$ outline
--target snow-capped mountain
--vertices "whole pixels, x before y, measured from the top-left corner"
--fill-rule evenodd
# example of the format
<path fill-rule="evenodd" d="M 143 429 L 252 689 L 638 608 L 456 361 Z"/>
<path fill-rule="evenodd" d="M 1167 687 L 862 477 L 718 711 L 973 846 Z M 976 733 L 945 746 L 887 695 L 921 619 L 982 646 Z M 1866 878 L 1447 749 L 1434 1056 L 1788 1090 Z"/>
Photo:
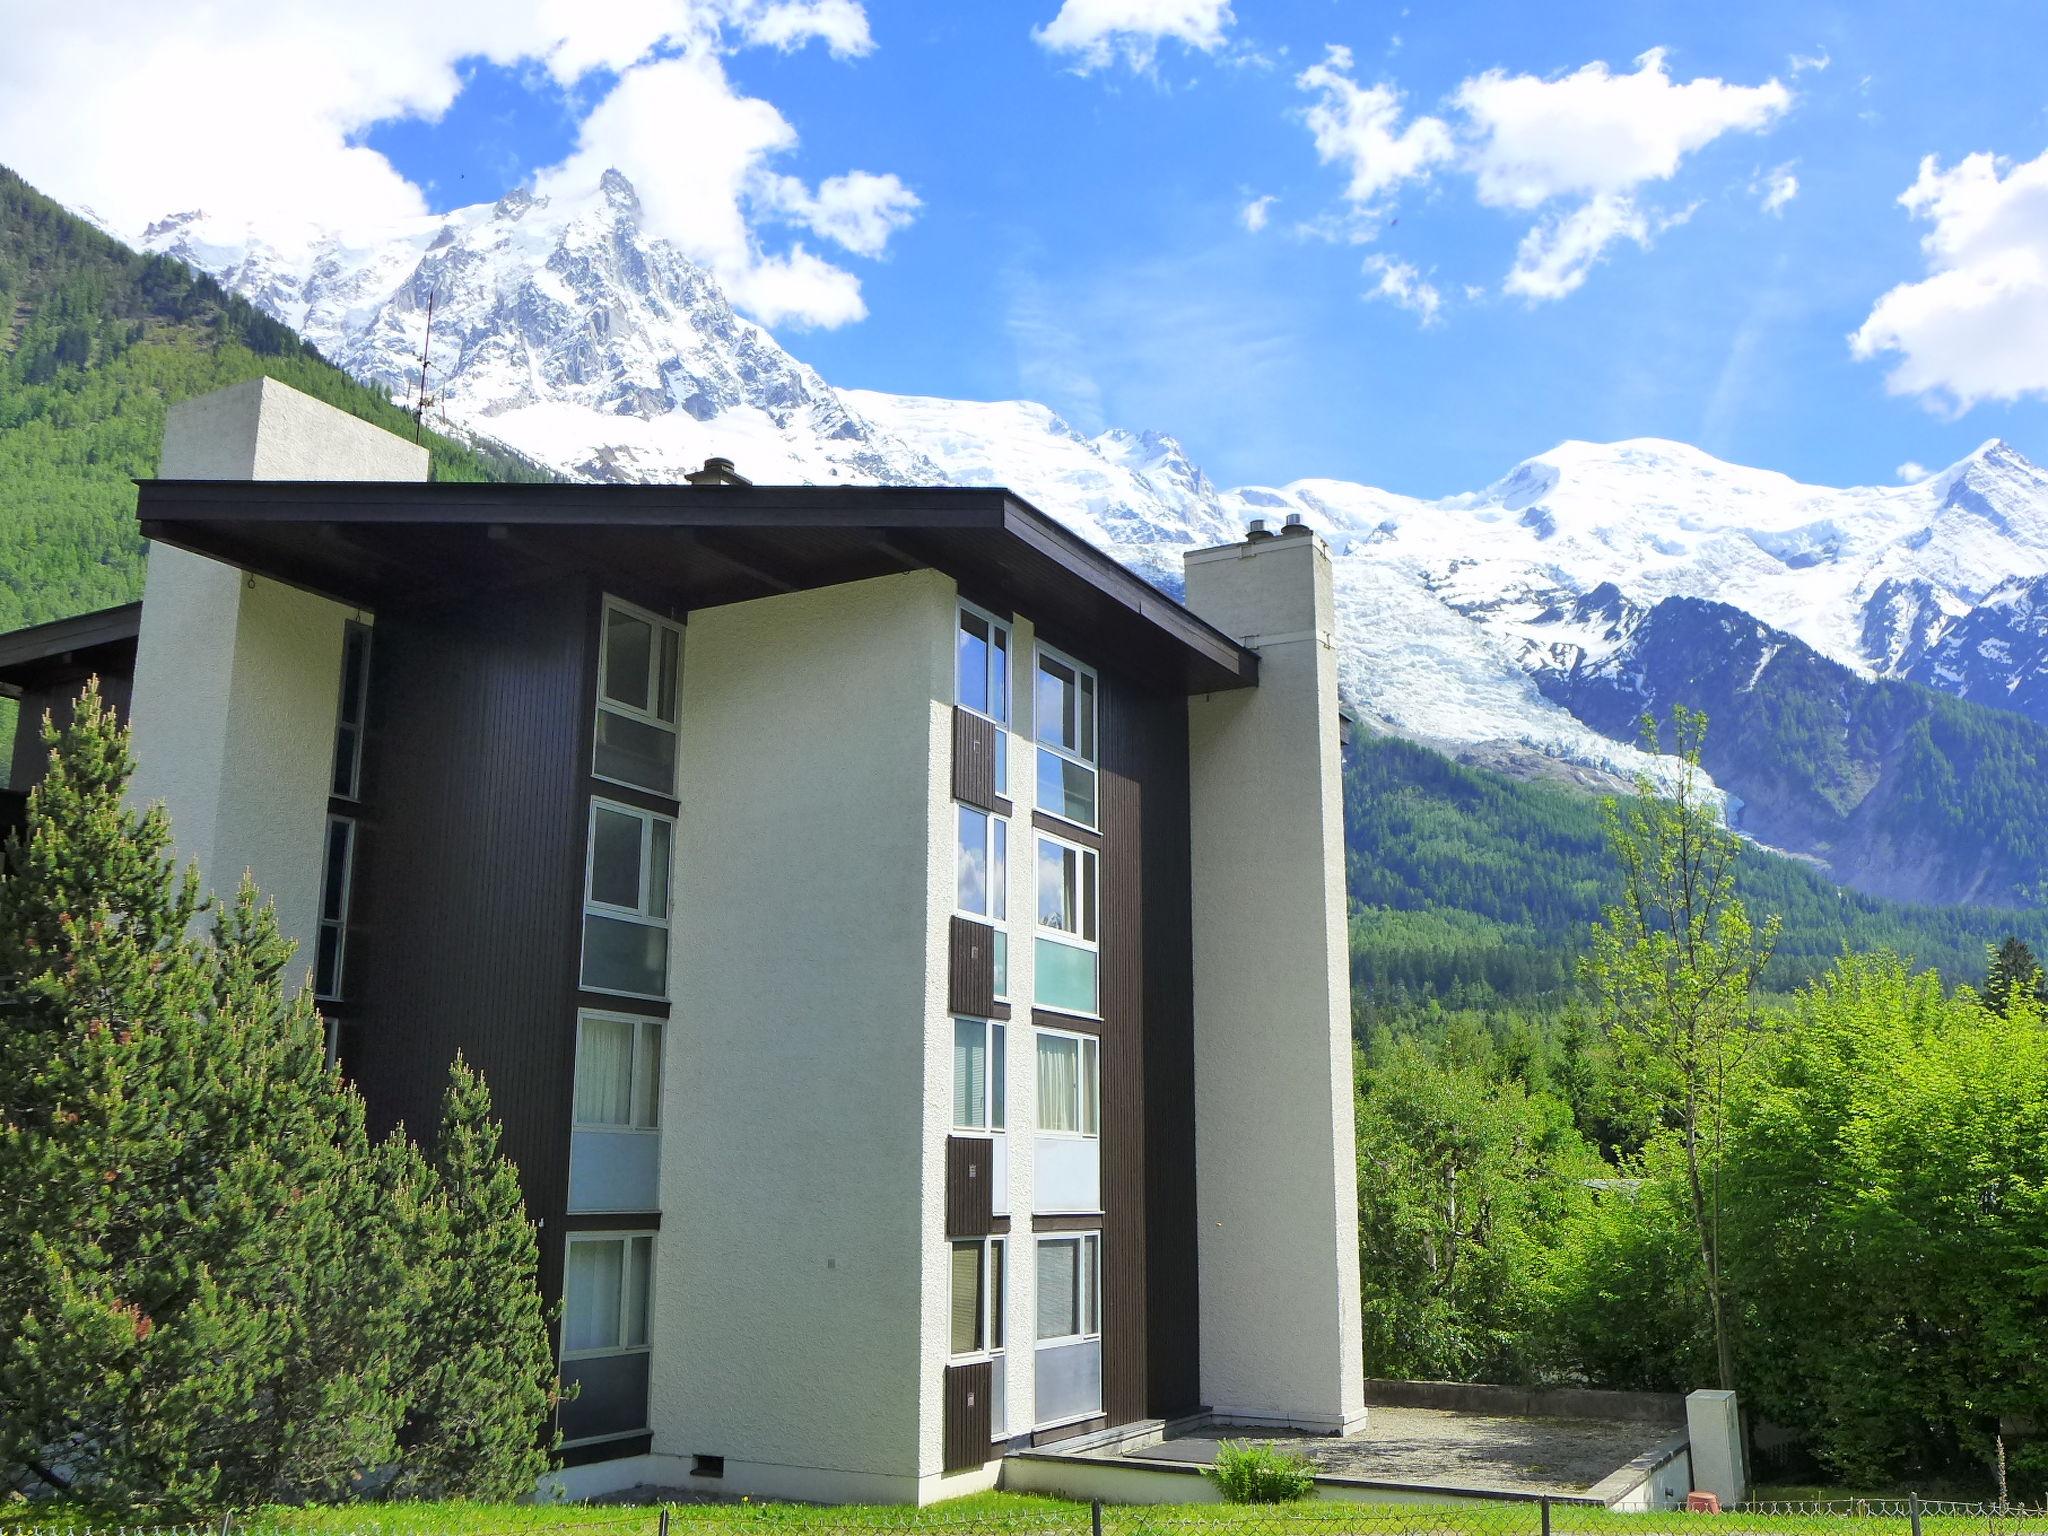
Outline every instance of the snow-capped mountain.
<path fill-rule="evenodd" d="M 1999 441 L 1917 485 L 1834 489 L 1730 464 L 1676 441 L 1566 442 L 1472 492 L 1424 500 L 1330 478 L 1221 490 L 1169 435 L 1112 430 L 1088 436 L 1034 402 L 971 402 L 835 389 L 732 308 L 709 274 L 643 230 L 634 189 L 614 171 L 580 199 L 523 194 L 382 230 L 333 233 L 278 244 L 192 212 L 151 225 L 142 244 L 187 259 L 296 329 L 344 367 L 406 399 L 417 387 L 428 300 L 434 303 L 428 387 L 437 413 L 578 478 L 669 481 L 719 453 L 757 481 L 1005 484 L 1166 588 L 1177 591 L 1182 550 L 1241 537 L 1247 518 L 1299 515 L 1328 538 L 1336 561 L 1346 695 L 1390 730 L 1494 761 L 1531 753 L 1611 773 L 1644 763 L 1608 721 L 1581 719 L 1558 679 L 1592 674 L 1666 598 L 1727 603 L 1864 678 L 1902 677 L 2048 719 L 2048 475 Z"/>

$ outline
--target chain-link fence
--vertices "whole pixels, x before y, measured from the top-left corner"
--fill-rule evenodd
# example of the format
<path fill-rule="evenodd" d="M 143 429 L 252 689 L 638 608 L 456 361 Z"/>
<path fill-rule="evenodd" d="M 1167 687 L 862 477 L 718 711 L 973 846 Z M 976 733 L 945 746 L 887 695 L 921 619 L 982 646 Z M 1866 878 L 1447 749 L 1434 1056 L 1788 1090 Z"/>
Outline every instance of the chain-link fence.
<path fill-rule="evenodd" d="M 954 1514 L 945 1509 L 843 1508 L 738 1503 L 620 1506 L 532 1506 L 492 1513 L 474 1510 L 340 1520 L 332 1510 L 308 1517 L 177 1525 L 49 1524 L 0 1519 L 0 1536 L 2048 1536 L 2048 1508 L 1905 1498 L 1759 1502 L 1716 1513 L 1678 1511 L 1622 1512 L 1579 1500 L 1511 1497 L 1389 1503 L 1322 1501 L 1276 1506 L 1217 1505 L 1146 1506 L 1046 1502 L 1027 1511 Z"/>

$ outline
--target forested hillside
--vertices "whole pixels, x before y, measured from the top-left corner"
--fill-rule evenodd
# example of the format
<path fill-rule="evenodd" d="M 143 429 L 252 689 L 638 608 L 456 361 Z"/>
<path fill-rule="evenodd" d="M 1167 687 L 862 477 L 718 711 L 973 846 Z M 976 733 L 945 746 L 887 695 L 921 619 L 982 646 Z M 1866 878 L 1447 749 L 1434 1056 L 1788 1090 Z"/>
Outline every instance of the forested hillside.
<path fill-rule="evenodd" d="M 383 396 L 352 381 L 288 329 L 172 258 L 140 255 L 69 213 L 0 166 L 0 631 L 115 604 L 140 596 L 143 546 L 134 522 L 133 479 L 154 473 L 167 405 L 262 373 L 396 432 L 412 435 L 413 421 Z M 541 478 L 539 471 L 507 452 L 481 449 L 429 434 L 434 478 L 459 480 Z"/>
<path fill-rule="evenodd" d="M 1352 947 L 1358 1006 L 1365 1016 L 1393 1014 L 1432 997 L 1448 1008 L 1508 1002 L 1543 1009 L 1562 1004 L 1590 926 L 1614 894 L 1615 871 L 1594 797 L 1573 790 L 1513 781 L 1394 737 L 1372 735 L 1358 738 L 1346 757 L 1347 881 L 1354 904 Z M 1842 952 L 1890 949 L 1958 981 L 1982 976 L 1987 946 L 2016 933 L 2038 949 L 2048 947 L 2048 913 L 1906 905 L 1845 892 L 1799 861 L 1758 851 L 1742 863 L 1742 893 L 1753 912 L 1780 914 L 1785 928 L 1764 985 L 1786 992 L 1824 973 Z"/>

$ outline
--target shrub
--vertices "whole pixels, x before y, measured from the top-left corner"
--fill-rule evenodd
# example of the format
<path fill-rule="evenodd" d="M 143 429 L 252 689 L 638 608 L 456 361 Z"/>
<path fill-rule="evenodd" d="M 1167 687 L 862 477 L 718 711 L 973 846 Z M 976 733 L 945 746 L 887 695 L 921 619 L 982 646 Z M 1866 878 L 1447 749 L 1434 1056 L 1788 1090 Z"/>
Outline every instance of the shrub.
<path fill-rule="evenodd" d="M 1219 1447 L 1215 1465 L 1204 1473 L 1215 1482 L 1226 1502 L 1246 1504 L 1275 1504 L 1306 1499 L 1314 1489 L 1314 1467 L 1306 1458 L 1265 1445 L 1225 1441 Z"/>

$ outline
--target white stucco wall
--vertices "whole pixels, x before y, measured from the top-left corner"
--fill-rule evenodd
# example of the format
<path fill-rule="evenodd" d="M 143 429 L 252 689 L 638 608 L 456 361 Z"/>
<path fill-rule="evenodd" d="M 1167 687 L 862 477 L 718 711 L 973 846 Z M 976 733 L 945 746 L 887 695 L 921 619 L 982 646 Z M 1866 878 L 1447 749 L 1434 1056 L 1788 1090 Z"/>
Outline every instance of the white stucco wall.
<path fill-rule="evenodd" d="M 343 627 L 351 609 L 184 551 L 157 544 L 149 554 L 131 719 L 137 770 L 131 793 L 138 802 L 163 801 L 180 856 L 198 862 L 207 888 L 229 897 L 246 869 L 276 905 L 283 931 L 300 943 L 294 974 L 310 970 L 336 711 Z M 427 451 L 269 379 L 259 378 L 171 407 L 158 475 L 166 479 L 425 480 Z"/>
<path fill-rule="evenodd" d="M 951 824 L 939 818 L 949 760 L 953 585 L 936 573 L 918 572 L 702 611 L 692 616 L 685 637 L 672 967 L 674 1003 L 664 1065 L 662 1210 L 653 1328 L 652 1430 L 660 1481 L 687 1484 L 693 1455 L 726 1456 L 723 1490 L 822 1498 L 911 1499 L 939 1467 L 937 1350 L 944 1351 L 943 1126 L 950 1117 L 950 1019 L 945 1013 L 944 920 L 951 908 Z"/>
<path fill-rule="evenodd" d="M 1261 653 L 1259 686 L 1190 700 L 1190 744 L 1201 1378 L 1204 1401 L 1225 1419 L 1345 1432 L 1364 1422 L 1356 1210 L 1356 1170 L 1333 601 L 1328 554 L 1311 534 L 1190 553 L 1186 558 L 1188 607 Z"/>

